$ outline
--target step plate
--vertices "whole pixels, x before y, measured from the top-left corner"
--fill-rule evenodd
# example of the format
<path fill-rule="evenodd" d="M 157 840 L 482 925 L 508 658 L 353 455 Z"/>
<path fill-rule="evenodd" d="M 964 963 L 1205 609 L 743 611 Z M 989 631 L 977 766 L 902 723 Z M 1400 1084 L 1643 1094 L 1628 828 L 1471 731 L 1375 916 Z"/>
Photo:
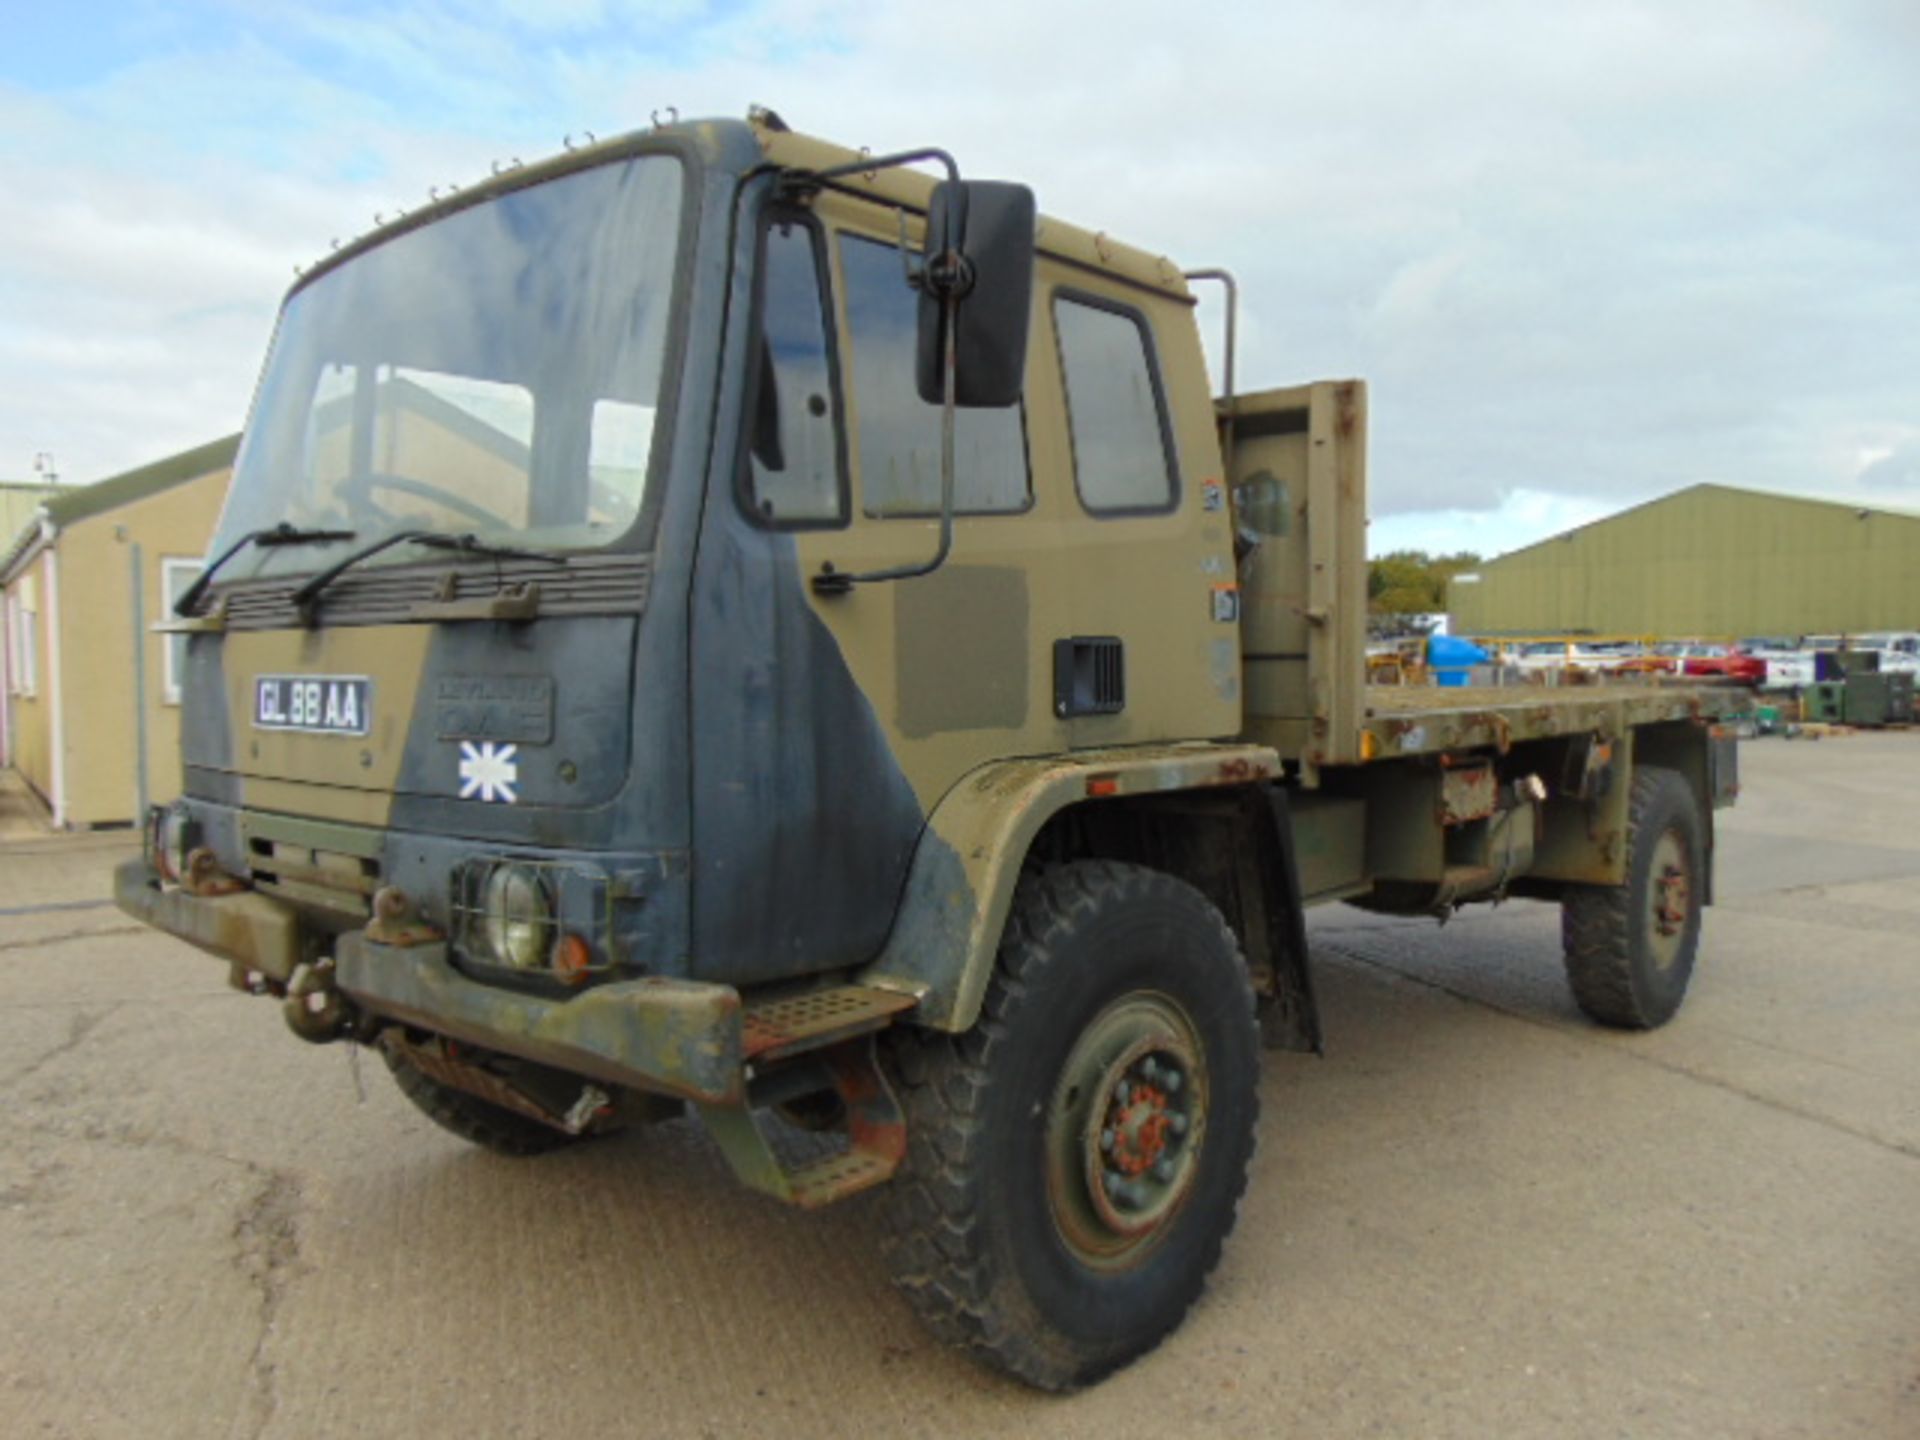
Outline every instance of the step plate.
<path fill-rule="evenodd" d="M 858 986 L 844 986 L 751 1003 L 743 1013 L 743 1057 L 749 1061 L 768 1061 L 837 1043 L 842 1040 L 884 1027 L 891 1018 L 917 1004 L 914 997 L 894 991 Z"/>
<path fill-rule="evenodd" d="M 814 1209 L 885 1182 L 895 1173 L 899 1162 L 896 1156 L 855 1150 L 814 1160 L 789 1174 L 790 1202 L 803 1209 Z"/>

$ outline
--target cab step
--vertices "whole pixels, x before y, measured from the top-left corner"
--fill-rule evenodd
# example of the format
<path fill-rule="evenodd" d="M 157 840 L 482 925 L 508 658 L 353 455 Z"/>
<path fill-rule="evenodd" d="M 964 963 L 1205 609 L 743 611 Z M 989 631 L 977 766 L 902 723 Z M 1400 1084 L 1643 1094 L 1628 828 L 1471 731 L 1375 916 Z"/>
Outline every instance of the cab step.
<path fill-rule="evenodd" d="M 781 1159 L 749 1105 L 699 1105 L 701 1120 L 741 1180 L 749 1186 L 791 1204 L 811 1210 L 887 1181 L 898 1170 L 906 1151 L 906 1119 L 879 1064 L 874 1035 L 869 1033 L 836 1040 L 813 1061 L 823 1068 L 846 1110 L 847 1148 L 791 1166 Z M 822 1011 L 817 1018 L 819 1029 L 800 1032 L 771 1025 L 764 1033 L 783 1037 L 777 1053 L 788 1054 L 818 1047 L 808 1043 L 823 1034 L 841 1036 L 851 1013 L 841 1012 L 830 1028 Z M 867 1031 L 881 1027 L 892 1010 L 861 1019 Z M 771 1045 L 756 1052 L 749 1038 L 748 1054 L 764 1057 L 776 1051 Z"/>
<path fill-rule="evenodd" d="M 746 1006 L 742 1015 L 743 1058 L 749 1063 L 764 1064 L 804 1052 L 828 1047 L 857 1036 L 884 1028 L 894 1017 L 918 1003 L 912 995 L 872 987 L 848 985 L 753 1001 Z"/>

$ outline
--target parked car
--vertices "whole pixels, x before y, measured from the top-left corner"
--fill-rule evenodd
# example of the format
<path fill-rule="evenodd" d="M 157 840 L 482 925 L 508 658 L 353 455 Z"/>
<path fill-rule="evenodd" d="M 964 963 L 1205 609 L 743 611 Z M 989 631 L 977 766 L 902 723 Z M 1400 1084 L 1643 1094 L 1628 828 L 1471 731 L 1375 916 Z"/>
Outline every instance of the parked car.
<path fill-rule="evenodd" d="M 1757 686 L 1768 679 L 1768 665 L 1764 658 L 1744 652 L 1738 646 L 1716 645 L 1691 645 L 1685 647 L 1681 660 L 1681 672 L 1688 676 L 1729 679 Z"/>
<path fill-rule="evenodd" d="M 1880 668 L 1883 673 L 1907 673 L 1920 674 L 1920 632 L 1869 632 L 1853 637 L 1854 648 L 1877 650 L 1880 655 Z"/>
<path fill-rule="evenodd" d="M 1790 647 L 1777 650 L 1768 650 L 1759 654 L 1766 667 L 1766 675 L 1761 684 L 1766 689 L 1796 689 L 1813 684 L 1816 678 L 1813 652 Z"/>
<path fill-rule="evenodd" d="M 1676 674 L 1679 669 L 1679 659 L 1660 645 L 1636 649 L 1622 658 L 1614 668 L 1616 673 L 1628 675 L 1647 675 Z"/>

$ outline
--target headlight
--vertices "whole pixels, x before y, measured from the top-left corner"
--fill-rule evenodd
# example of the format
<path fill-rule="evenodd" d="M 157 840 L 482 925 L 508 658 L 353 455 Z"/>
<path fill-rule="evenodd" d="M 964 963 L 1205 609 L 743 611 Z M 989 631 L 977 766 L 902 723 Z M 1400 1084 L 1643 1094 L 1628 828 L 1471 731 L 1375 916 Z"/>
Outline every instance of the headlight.
<path fill-rule="evenodd" d="M 486 879 L 483 904 L 483 924 L 486 941 L 495 959 L 504 965 L 527 970 L 543 968 L 547 961 L 553 922 L 552 902 L 543 879 L 533 867 L 511 863 L 495 866 Z"/>

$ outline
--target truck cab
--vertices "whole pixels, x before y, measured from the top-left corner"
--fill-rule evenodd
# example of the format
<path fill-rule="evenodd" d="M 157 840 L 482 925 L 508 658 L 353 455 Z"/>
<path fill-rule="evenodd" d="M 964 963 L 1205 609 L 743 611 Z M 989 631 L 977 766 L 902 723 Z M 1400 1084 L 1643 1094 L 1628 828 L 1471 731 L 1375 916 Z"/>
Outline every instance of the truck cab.
<path fill-rule="evenodd" d="M 487 893 L 546 894 L 587 973 L 687 977 L 740 986 L 862 964 L 880 951 L 927 815 L 961 778 L 989 759 L 1235 735 L 1241 714 L 1234 615 L 1196 627 L 1234 581 L 1212 416 L 1184 281 L 1166 265 L 1052 221 L 1041 226 L 1026 399 L 958 415 L 951 560 L 919 581 L 822 595 L 809 578 L 910 562 L 930 549 L 939 511 L 941 409 L 914 392 L 915 291 L 906 283 L 931 182 L 908 170 L 882 174 L 868 192 L 797 188 L 782 178 L 855 158 L 793 135 L 735 122 L 654 132 L 517 173 L 352 246 L 301 281 L 284 308 L 213 551 L 268 533 L 228 563 L 189 618 L 184 828 L 217 860 L 326 926 L 368 918 L 376 890 L 404 892 L 411 917 L 450 936 L 476 974 L 518 984 L 552 979 L 486 943 Z M 393 543 L 315 588 L 313 579 L 365 546 L 418 530 L 471 545 Z M 1068 682 L 1106 654 L 1111 690 L 1090 698 Z M 338 538 L 277 544 L 274 525 Z"/>

